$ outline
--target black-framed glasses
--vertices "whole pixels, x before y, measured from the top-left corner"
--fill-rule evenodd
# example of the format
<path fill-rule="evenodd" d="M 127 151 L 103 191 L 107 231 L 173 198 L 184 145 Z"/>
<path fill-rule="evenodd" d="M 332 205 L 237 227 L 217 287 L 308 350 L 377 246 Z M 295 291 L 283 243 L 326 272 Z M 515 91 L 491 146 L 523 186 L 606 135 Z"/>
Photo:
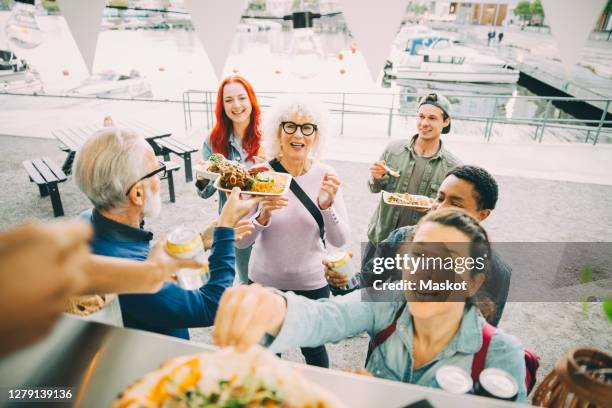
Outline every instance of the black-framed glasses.
<path fill-rule="evenodd" d="M 159 178 L 164 178 L 166 175 L 166 164 L 160 161 L 159 163 L 158 161 L 159 166 L 158 168 L 142 177 L 132 184 L 128 189 L 126 193 L 126 197 L 130 193 L 131 189 L 138 183 L 146 179 L 154 176 L 158 174 L 160 174 Z"/>
<path fill-rule="evenodd" d="M 311 123 L 297 124 L 293 122 L 289 121 L 283 121 L 280 125 L 284 131 L 286 133 L 290 135 L 295 133 L 299 127 L 303 136 L 311 136 L 317 129 L 317 125 Z"/>

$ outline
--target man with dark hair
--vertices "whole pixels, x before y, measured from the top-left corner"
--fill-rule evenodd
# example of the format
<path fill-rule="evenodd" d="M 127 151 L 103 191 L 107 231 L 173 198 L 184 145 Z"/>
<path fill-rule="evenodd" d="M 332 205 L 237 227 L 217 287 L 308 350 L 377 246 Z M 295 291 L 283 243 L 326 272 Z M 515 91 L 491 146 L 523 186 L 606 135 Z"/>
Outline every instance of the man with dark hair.
<path fill-rule="evenodd" d="M 443 208 L 455 207 L 463 209 L 480 222 L 486 219 L 495 208 L 498 197 L 498 185 L 492 175 L 484 169 L 476 166 L 465 165 L 454 168 L 447 173 L 432 204 L 432 211 Z M 511 268 L 493 251 L 488 277 L 481 290 L 496 306 L 495 313 L 487 319 L 492 324 L 497 326 L 501 317 L 507 298 L 510 282 Z M 367 287 L 372 285 L 373 276 L 384 281 L 391 278 L 391 273 L 379 275 L 372 274 L 373 259 L 395 256 L 386 252 L 392 251 L 402 242 L 409 241 L 415 226 L 409 225 L 394 229 L 373 254 L 366 254 L 362 261 L 362 268 L 359 277 L 361 287 Z M 334 295 L 345 294 L 351 291 L 340 289 L 349 283 L 344 276 L 328 269 L 330 265 L 326 265 L 326 274 Z"/>
<path fill-rule="evenodd" d="M 481 221 L 485 219 L 495 207 L 498 199 L 498 187 L 497 183 L 491 174 L 483 168 L 470 165 L 463 165 L 450 170 L 445 177 L 445 182 L 451 176 L 464 181 L 471 183 L 473 197 L 480 213 L 476 217 Z M 438 195 L 431 209 L 436 209 L 441 206 L 439 202 L 444 199 L 443 183 L 438 193 Z M 464 208 L 459 205 L 453 205 L 456 207 Z"/>

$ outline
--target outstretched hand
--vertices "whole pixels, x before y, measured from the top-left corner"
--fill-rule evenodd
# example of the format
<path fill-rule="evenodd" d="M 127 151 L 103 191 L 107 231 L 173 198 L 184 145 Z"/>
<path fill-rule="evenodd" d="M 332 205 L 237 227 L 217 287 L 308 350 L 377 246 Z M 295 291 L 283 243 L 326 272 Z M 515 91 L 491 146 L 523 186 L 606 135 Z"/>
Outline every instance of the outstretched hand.
<path fill-rule="evenodd" d="M 241 219 L 258 203 L 263 199 L 260 197 L 253 197 L 245 200 L 241 199 L 241 191 L 239 187 L 234 187 L 225 204 L 221 212 L 218 223 L 218 227 L 225 227 L 234 228 Z"/>

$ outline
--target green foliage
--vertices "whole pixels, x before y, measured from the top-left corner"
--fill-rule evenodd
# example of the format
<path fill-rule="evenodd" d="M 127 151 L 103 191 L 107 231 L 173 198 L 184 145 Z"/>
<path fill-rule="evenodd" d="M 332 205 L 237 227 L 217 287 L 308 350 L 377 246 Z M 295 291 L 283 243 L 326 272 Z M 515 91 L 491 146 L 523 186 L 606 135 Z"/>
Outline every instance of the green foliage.
<path fill-rule="evenodd" d="M 528 19 L 531 15 L 531 6 L 530 2 L 525 0 L 521 0 L 516 6 L 514 9 L 514 14 L 524 19 Z"/>
<path fill-rule="evenodd" d="M 0 0 L 0 10 L 10 10 L 12 7 L 14 3 L 14 0 Z"/>
<path fill-rule="evenodd" d="M 266 9 L 266 0 L 250 0 L 248 6 L 247 10 L 260 11 L 265 11 Z"/>
<path fill-rule="evenodd" d="M 544 16 L 544 10 L 540 0 L 535 0 L 530 6 L 530 10 L 532 15 L 537 15 Z"/>
<path fill-rule="evenodd" d="M 591 267 L 587 265 L 582 268 L 580 272 L 580 282 L 583 284 L 590 283 L 592 280 L 592 269 Z"/>
<path fill-rule="evenodd" d="M 292 6 L 292 10 L 295 11 L 318 11 L 319 9 L 319 0 L 293 0 Z"/>
<path fill-rule="evenodd" d="M 603 308 L 604 312 L 607 317 L 609 321 L 612 321 L 612 298 L 607 298 L 603 303 Z"/>
<path fill-rule="evenodd" d="M 586 265 L 580 270 L 580 274 L 579 278 L 582 285 L 587 284 L 591 282 L 592 282 L 592 269 L 590 266 Z M 583 297 L 582 304 L 582 311 L 583 313 L 587 318 L 589 305 L 587 297 Z"/>
<path fill-rule="evenodd" d="M 408 8 L 407 6 L 407 11 L 413 13 L 417 15 L 421 15 L 426 13 L 428 9 L 426 5 L 422 4 L 418 4 L 409 3 Z"/>
<path fill-rule="evenodd" d="M 56 1 L 54 0 L 43 0 L 42 3 L 43 8 L 48 12 L 53 13 L 59 13 L 59 7 Z"/>
<path fill-rule="evenodd" d="M 129 0 L 110 0 L 109 3 L 110 6 L 117 7 L 127 8 L 129 5 Z"/>

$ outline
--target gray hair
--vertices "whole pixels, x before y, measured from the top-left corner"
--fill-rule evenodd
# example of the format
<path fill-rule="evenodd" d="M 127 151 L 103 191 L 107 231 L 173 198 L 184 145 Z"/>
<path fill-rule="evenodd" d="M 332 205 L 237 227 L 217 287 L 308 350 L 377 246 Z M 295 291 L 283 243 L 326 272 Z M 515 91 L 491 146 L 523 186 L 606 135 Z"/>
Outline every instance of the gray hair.
<path fill-rule="evenodd" d="M 292 116 L 298 114 L 308 117 L 313 123 L 317 125 L 316 139 L 314 142 L 314 156 L 319 158 L 327 137 L 328 129 L 329 117 L 327 109 L 319 102 L 306 95 L 288 95 L 279 99 L 265 114 L 263 123 L 264 143 L 265 152 L 268 159 L 272 159 L 278 157 L 281 152 L 280 145 L 280 138 L 281 132 L 280 123 L 287 120 Z"/>
<path fill-rule="evenodd" d="M 147 161 L 143 159 L 150 147 L 143 137 L 131 130 L 108 127 L 97 132 L 89 138 L 79 150 L 76 155 L 73 172 L 75 181 L 80 190 L 87 196 L 97 210 L 102 211 L 116 210 L 125 208 L 128 203 L 126 193 L 128 188 L 148 171 Z"/>

